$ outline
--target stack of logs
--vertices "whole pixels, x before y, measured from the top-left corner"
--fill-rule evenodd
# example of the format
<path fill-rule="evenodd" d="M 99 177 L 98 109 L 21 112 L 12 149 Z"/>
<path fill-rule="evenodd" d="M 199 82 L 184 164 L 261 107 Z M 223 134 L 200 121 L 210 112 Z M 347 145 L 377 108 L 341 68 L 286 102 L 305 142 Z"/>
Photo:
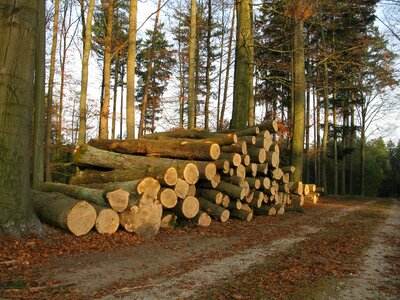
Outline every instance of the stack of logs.
<path fill-rule="evenodd" d="M 315 184 L 303 184 L 299 182 L 290 182 L 290 174 L 295 171 L 294 166 L 281 166 L 279 157 L 280 149 L 271 136 L 278 130 L 276 121 L 266 121 L 259 125 L 233 132 L 215 133 L 197 130 L 179 130 L 149 134 L 135 140 L 92 140 L 87 144 L 78 146 L 74 153 L 74 164 L 80 167 L 77 175 L 72 178 L 70 184 L 44 183 L 40 192 L 33 193 L 34 206 L 37 213 L 43 220 L 68 230 L 76 235 L 86 234 L 94 225 L 99 233 L 113 233 L 120 227 L 145 237 L 155 236 L 160 227 L 173 227 L 178 222 L 194 222 L 201 226 L 209 226 L 212 218 L 225 223 L 230 217 L 250 221 L 254 215 L 267 215 L 282 214 L 287 210 L 296 210 L 306 201 L 317 203 L 319 195 Z"/>

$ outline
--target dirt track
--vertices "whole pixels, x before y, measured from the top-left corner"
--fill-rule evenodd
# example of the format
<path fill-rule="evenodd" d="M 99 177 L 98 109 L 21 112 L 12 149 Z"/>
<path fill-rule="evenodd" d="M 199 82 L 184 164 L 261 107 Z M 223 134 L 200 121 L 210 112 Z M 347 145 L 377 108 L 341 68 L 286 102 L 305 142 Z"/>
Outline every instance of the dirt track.
<path fill-rule="evenodd" d="M 46 298 L 163 299 L 198 298 L 225 299 L 307 298 L 322 299 L 353 299 L 400 298 L 400 211 L 399 202 L 395 200 L 385 201 L 376 200 L 362 201 L 323 199 L 319 205 L 305 207 L 305 213 L 288 213 L 282 216 L 268 217 L 258 217 L 249 223 L 233 220 L 223 224 L 215 222 L 208 228 L 188 228 L 162 231 L 154 241 L 135 241 L 135 245 L 112 246 L 99 252 L 94 248 L 79 254 L 75 250 L 68 254 L 45 258 L 42 264 L 37 264 L 32 257 L 31 267 L 20 269 L 12 264 L 4 264 L 0 259 L 0 268 L 19 270 L 20 274 L 5 271 L 0 279 L 0 296 L 6 297 L 21 296 Z M 18 288 L 11 284 L 17 280 L 24 283 Z M 70 243 L 84 243 L 73 238 Z"/>

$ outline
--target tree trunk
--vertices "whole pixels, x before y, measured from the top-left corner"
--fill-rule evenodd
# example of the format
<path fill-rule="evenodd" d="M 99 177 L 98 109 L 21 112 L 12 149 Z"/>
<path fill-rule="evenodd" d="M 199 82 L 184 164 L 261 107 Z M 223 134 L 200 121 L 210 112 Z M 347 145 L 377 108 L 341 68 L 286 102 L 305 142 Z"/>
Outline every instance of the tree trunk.
<path fill-rule="evenodd" d="M 113 107 L 112 120 L 111 139 L 115 139 L 116 127 L 116 118 L 117 98 L 118 87 L 119 73 L 119 51 L 117 50 L 115 54 L 115 60 L 114 58 L 115 65 L 114 78 L 113 97 Z"/>
<path fill-rule="evenodd" d="M 197 27 L 196 15 L 197 13 L 196 0 L 191 0 L 191 9 L 190 22 L 189 45 L 189 62 L 188 95 L 188 129 L 192 129 L 196 126 L 195 123 L 195 96 L 196 98 L 195 91 L 195 67 L 196 45 L 196 25 Z"/>
<path fill-rule="evenodd" d="M 209 106 L 211 95 L 211 82 L 210 78 L 211 66 L 212 53 L 211 44 L 212 22 L 212 4 L 211 0 L 208 0 L 207 3 L 208 12 L 207 25 L 207 34 L 206 43 L 207 53 L 206 72 L 206 76 L 205 80 L 206 82 L 206 86 L 205 107 L 204 106 L 205 121 L 204 126 L 205 130 L 209 130 Z"/>
<path fill-rule="evenodd" d="M 95 2 L 95 0 L 90 0 L 88 10 L 87 20 L 85 25 L 84 44 L 82 63 L 81 85 L 80 102 L 80 114 L 79 112 L 80 118 L 79 129 L 78 144 L 84 144 L 86 137 L 86 112 L 87 106 L 86 102 L 87 96 L 88 74 L 88 65 L 91 47 L 92 31 L 92 21 L 93 13 Z"/>
<path fill-rule="evenodd" d="M 83 235 L 89 232 L 95 224 L 96 218 L 97 217 L 96 210 L 88 202 L 74 199 L 60 193 L 48 193 L 33 191 L 32 192 L 31 196 L 36 213 L 42 221 L 67 230 L 77 236 Z"/>
<path fill-rule="evenodd" d="M 233 39 L 234 25 L 235 19 L 236 5 L 237 1 L 234 1 L 234 4 L 232 12 L 231 30 L 230 31 L 228 50 L 227 57 L 226 72 L 225 77 L 224 90 L 222 106 L 219 122 L 218 131 L 222 130 L 224 126 L 224 113 L 226 108 L 226 104 L 228 96 L 229 80 L 229 74 L 231 62 L 231 56 Z"/>
<path fill-rule="evenodd" d="M 107 15 L 106 20 L 106 31 L 104 43 L 105 43 L 104 58 L 104 97 L 102 103 L 100 115 L 100 138 L 104 139 L 108 139 L 109 123 L 110 92 L 111 90 L 110 86 L 111 68 L 111 60 L 112 32 L 113 26 L 114 4 L 114 0 L 102 0 L 103 13 Z"/>
<path fill-rule="evenodd" d="M 129 19 L 129 27 L 128 48 L 127 71 L 127 88 L 126 109 L 127 139 L 135 139 L 135 116 L 134 112 L 135 108 L 135 77 L 136 55 L 136 41 L 137 19 L 137 0 L 130 0 Z"/>
<path fill-rule="evenodd" d="M 253 86 L 251 81 L 253 57 L 252 58 L 253 50 L 252 23 L 251 4 L 249 0 L 244 0 L 237 3 L 237 20 L 236 43 L 236 54 L 235 65 L 234 84 L 233 107 L 232 113 L 231 128 L 243 128 L 248 125 L 249 115 L 249 99 L 251 98 L 253 91 Z"/>
<path fill-rule="evenodd" d="M 55 0 L 55 9 L 53 22 L 52 39 L 52 44 L 50 57 L 50 61 L 49 78 L 47 96 L 47 103 L 46 124 L 45 147 L 45 175 L 46 181 L 51 181 L 51 169 L 50 165 L 51 157 L 51 137 L 52 123 L 51 125 L 53 110 L 53 95 L 54 83 L 55 65 L 57 45 L 58 31 L 59 9 L 60 0 Z"/>
<path fill-rule="evenodd" d="M 322 32 L 321 36 L 322 40 L 322 45 L 324 53 L 324 64 L 323 62 L 324 70 L 323 92 L 324 104 L 324 130 L 322 143 L 321 156 L 322 154 L 321 163 L 321 179 L 322 185 L 326 191 L 327 189 L 327 176 L 326 172 L 327 158 L 328 134 L 329 128 L 329 105 L 328 82 L 328 65 L 327 61 L 328 57 L 327 49 L 325 39 L 325 33 L 322 27 L 321 33 Z"/>
<path fill-rule="evenodd" d="M 293 173 L 292 180 L 297 181 L 302 180 L 303 172 L 303 157 L 304 139 L 305 117 L 305 76 L 304 53 L 304 45 L 303 26 L 304 22 L 301 18 L 295 21 L 295 27 L 293 48 L 294 52 L 294 86 L 295 90 L 294 95 L 294 110 L 292 113 L 294 116 L 294 125 L 292 143 L 292 163 L 298 172 Z M 305 9 L 300 6 L 300 1 L 296 1 L 296 12 L 300 9 Z"/>
<path fill-rule="evenodd" d="M 20 231 L 34 231 L 41 227 L 34 214 L 29 196 L 30 156 L 29 152 L 32 133 L 32 115 L 34 92 L 35 51 L 37 43 L 37 11 L 38 1 L 22 1 L 15 2 L 3 2 L 0 13 L 0 139 L 0 234 L 7 233 L 18 235 Z"/>
<path fill-rule="evenodd" d="M 181 158 L 185 159 L 214 160 L 218 159 L 220 154 L 220 148 L 218 144 L 214 143 L 204 143 L 206 142 L 196 140 L 192 141 L 182 141 L 175 139 L 164 140 L 162 141 L 146 139 L 140 139 L 138 140 L 126 140 L 122 141 L 116 140 L 91 140 L 88 144 L 97 148 L 105 150 L 128 154 L 145 154 L 151 156 L 164 157 Z"/>
<path fill-rule="evenodd" d="M 43 168 L 44 158 L 44 152 L 45 122 L 44 110 L 45 102 L 45 27 L 45 1 L 39 1 L 38 8 L 38 19 L 37 40 L 35 58 L 35 94 L 34 115 L 33 142 L 33 150 L 32 181 L 32 186 L 35 190 L 44 181 L 44 172 Z"/>

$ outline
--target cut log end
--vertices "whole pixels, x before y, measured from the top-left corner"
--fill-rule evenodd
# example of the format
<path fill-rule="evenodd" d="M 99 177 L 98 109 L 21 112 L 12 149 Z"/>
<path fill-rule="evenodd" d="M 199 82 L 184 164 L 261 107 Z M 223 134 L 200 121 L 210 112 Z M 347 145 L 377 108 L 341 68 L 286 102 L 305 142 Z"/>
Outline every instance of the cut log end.
<path fill-rule="evenodd" d="M 169 186 L 172 186 L 176 184 L 178 178 L 178 174 L 176 168 L 172 167 L 171 167 L 167 169 L 164 175 L 164 177 L 163 179 L 165 184 Z"/>
<path fill-rule="evenodd" d="M 195 218 L 197 222 L 198 225 L 202 227 L 207 227 L 211 225 L 212 220 L 210 216 L 205 212 L 199 211 Z"/>
<path fill-rule="evenodd" d="M 96 211 L 92 205 L 85 201 L 80 201 L 74 205 L 71 209 L 68 214 L 66 223 L 68 228 L 73 234 L 77 236 L 81 236 L 87 233 L 92 229 L 95 224 L 97 216 Z"/>
<path fill-rule="evenodd" d="M 168 208 L 172 208 L 176 206 L 178 198 L 177 195 L 174 190 L 173 190 L 169 188 L 167 188 L 160 190 L 158 197 L 158 198 L 161 203 L 163 207 Z"/>
<path fill-rule="evenodd" d="M 199 179 L 199 171 L 196 165 L 192 163 L 188 163 L 185 167 L 183 172 L 183 176 L 186 181 L 190 184 L 195 184 Z"/>
<path fill-rule="evenodd" d="M 224 210 L 221 215 L 220 217 L 220 221 L 223 222 L 229 221 L 228 220 L 230 217 L 230 211 L 228 210 Z"/>
<path fill-rule="evenodd" d="M 95 224 L 95 228 L 98 233 L 103 234 L 111 234 L 117 231 L 118 228 L 120 223 L 118 213 L 112 209 L 106 209 L 108 208 L 101 210 L 99 214 L 98 212 L 97 218 Z"/>
<path fill-rule="evenodd" d="M 117 212 L 121 212 L 127 208 L 129 200 L 129 193 L 126 191 L 122 189 L 117 189 L 117 190 L 110 192 L 106 193 L 106 197 L 109 204 L 111 208 L 115 210 Z"/>
<path fill-rule="evenodd" d="M 210 150 L 210 155 L 211 159 L 216 160 L 219 158 L 220 154 L 220 147 L 219 145 L 214 143 L 214 144 L 211 145 Z"/>
<path fill-rule="evenodd" d="M 150 177 L 146 177 L 138 184 L 136 189 L 138 194 L 142 194 L 144 193 L 155 199 L 156 198 L 161 186 L 160 187 L 160 183 L 155 179 Z"/>
<path fill-rule="evenodd" d="M 183 214 L 186 218 L 190 219 L 195 217 L 199 211 L 199 202 L 196 197 L 190 196 L 188 196 L 183 200 L 181 208 Z"/>

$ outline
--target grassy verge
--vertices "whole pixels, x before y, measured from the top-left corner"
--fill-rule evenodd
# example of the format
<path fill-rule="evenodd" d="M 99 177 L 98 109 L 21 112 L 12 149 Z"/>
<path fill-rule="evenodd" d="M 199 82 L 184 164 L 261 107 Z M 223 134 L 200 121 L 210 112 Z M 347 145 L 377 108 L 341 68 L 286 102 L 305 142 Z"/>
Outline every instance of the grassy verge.
<path fill-rule="evenodd" d="M 391 204 L 390 200 L 379 200 L 379 201 L 361 206 L 361 208 L 351 212 L 338 220 L 325 223 L 323 229 L 311 235 L 308 239 L 296 244 L 285 251 L 273 257 L 260 262 L 250 270 L 220 283 L 198 298 L 203 299 L 316 299 L 332 292 L 337 283 L 352 274 L 356 273 L 363 251 L 371 244 L 374 231 L 386 218 L 386 213 Z"/>

